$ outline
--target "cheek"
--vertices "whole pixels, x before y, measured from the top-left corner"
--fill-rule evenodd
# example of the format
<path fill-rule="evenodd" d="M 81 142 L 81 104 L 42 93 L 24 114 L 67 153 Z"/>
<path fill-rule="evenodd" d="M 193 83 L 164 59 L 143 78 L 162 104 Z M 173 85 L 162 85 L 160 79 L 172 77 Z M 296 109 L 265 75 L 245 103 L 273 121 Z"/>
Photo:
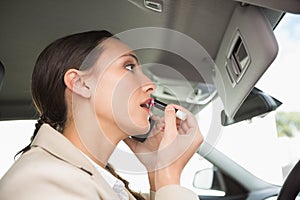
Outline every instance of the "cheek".
<path fill-rule="evenodd" d="M 99 83 L 98 85 L 95 104 L 96 114 L 100 120 L 105 119 L 111 121 L 111 125 L 117 126 L 122 132 L 128 135 L 133 135 L 146 133 L 149 128 L 149 123 L 147 119 L 147 115 L 145 111 L 139 106 L 142 100 L 139 94 L 141 94 L 141 88 L 139 83 L 134 78 L 131 73 L 126 73 L 126 75 L 118 78 L 113 79 L 104 77 Z"/>
<path fill-rule="evenodd" d="M 110 91 L 113 91 L 114 85 L 111 81 L 107 80 L 107 78 L 103 77 L 97 84 L 97 86 L 95 94 L 93 98 L 94 109 L 96 114 L 99 119 L 111 118 L 112 108 L 111 101 L 112 103 L 112 92 Z"/>
<path fill-rule="evenodd" d="M 140 85 L 132 76 L 132 74 L 128 74 L 121 79 L 120 80 L 114 89 L 112 101 L 112 108 L 114 119 L 116 123 L 121 130 L 128 135 L 133 135 L 146 133 L 148 131 L 149 125 L 147 118 L 147 114 L 140 106 L 141 101 L 143 100 L 141 97 L 142 91 Z"/>

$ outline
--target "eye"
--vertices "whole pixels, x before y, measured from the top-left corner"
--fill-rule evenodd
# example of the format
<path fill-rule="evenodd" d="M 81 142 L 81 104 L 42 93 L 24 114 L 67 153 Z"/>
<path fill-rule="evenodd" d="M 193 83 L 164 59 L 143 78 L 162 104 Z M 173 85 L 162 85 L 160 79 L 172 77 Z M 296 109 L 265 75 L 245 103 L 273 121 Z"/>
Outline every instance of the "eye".
<path fill-rule="evenodd" d="M 127 70 L 133 72 L 134 69 L 136 65 L 134 64 L 126 64 L 125 67 Z"/>

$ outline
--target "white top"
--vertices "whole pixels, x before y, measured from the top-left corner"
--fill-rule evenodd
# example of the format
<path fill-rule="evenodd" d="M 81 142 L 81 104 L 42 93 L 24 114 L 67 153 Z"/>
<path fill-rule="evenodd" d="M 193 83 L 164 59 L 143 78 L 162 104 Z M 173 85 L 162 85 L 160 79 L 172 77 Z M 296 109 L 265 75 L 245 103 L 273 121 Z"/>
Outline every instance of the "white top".
<path fill-rule="evenodd" d="M 108 184 L 118 195 L 120 199 L 121 200 L 129 200 L 129 197 L 127 191 L 126 193 L 125 185 L 122 181 L 118 179 L 109 172 L 97 164 L 91 159 L 86 155 L 83 153 L 84 156 L 88 159 L 101 175 Z"/>

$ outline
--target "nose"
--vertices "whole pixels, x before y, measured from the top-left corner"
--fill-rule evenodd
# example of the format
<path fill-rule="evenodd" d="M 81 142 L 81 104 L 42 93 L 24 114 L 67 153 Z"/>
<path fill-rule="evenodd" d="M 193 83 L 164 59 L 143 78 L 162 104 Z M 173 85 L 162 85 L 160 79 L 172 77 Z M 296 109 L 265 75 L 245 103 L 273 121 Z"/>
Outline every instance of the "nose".
<path fill-rule="evenodd" d="M 155 83 L 152 80 L 142 73 L 141 81 L 142 79 L 141 83 L 142 87 L 141 85 L 143 91 L 150 95 L 151 94 L 153 93 L 156 87 Z"/>

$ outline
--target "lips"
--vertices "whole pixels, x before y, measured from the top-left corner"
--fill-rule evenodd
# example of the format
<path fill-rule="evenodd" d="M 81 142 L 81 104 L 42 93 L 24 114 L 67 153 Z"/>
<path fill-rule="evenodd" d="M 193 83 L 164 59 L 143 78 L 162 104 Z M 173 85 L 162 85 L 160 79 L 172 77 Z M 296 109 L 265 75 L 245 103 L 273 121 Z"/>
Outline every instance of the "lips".
<path fill-rule="evenodd" d="M 146 109 L 149 110 L 153 104 L 153 100 L 154 99 L 150 98 L 148 99 L 141 104 L 140 105 L 141 107 Z"/>

